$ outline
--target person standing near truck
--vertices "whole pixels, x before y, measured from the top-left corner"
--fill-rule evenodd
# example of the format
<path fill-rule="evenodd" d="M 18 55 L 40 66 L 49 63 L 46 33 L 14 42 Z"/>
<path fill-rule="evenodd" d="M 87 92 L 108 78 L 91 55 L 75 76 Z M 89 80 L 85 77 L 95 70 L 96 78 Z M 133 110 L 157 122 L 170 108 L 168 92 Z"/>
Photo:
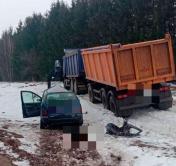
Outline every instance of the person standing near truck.
<path fill-rule="evenodd" d="M 59 60 L 56 60 L 55 62 L 55 66 L 53 70 L 48 74 L 47 81 L 48 85 L 48 89 L 51 88 L 51 81 L 54 81 L 52 80 L 57 81 L 62 81 L 62 67 Z"/>

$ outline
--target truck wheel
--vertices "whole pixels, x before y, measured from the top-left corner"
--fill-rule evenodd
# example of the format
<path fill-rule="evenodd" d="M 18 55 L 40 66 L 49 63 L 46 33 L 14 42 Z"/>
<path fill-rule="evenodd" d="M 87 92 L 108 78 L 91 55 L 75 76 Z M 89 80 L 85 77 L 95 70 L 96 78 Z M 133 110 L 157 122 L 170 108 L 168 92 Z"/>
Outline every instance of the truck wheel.
<path fill-rule="evenodd" d="M 116 115 L 114 116 L 120 117 L 127 118 L 131 116 L 133 112 L 132 110 L 120 110 L 118 107 L 118 102 L 115 98 L 114 95 L 111 95 L 109 101 L 110 110 Z"/>
<path fill-rule="evenodd" d="M 109 101 L 110 110 L 114 113 L 118 112 L 117 111 L 117 108 L 116 101 L 113 95 L 111 95 Z"/>
<path fill-rule="evenodd" d="M 154 108 L 161 110 L 166 110 L 166 111 L 170 108 L 171 108 L 173 103 L 171 102 L 173 101 L 169 101 L 169 102 L 160 103 L 154 106 Z"/>
<path fill-rule="evenodd" d="M 70 81 L 70 89 L 73 93 L 74 91 L 74 80 L 72 78 Z"/>
<path fill-rule="evenodd" d="M 162 92 L 162 94 L 158 94 L 158 96 L 157 98 L 155 97 L 156 98 L 152 97 L 156 100 L 152 100 L 153 104 L 153 108 L 160 110 L 167 110 L 172 107 L 173 103 L 173 98 L 172 97 L 171 90 L 170 90 L 166 92 Z M 162 95 L 164 99 L 164 95 L 165 96 L 169 96 L 165 98 L 164 100 L 167 99 L 167 101 L 163 101 L 161 100 L 160 102 L 160 98 L 161 96 L 159 95 Z M 164 94 L 165 93 L 167 94 Z"/>
<path fill-rule="evenodd" d="M 108 103 L 108 99 L 107 94 L 104 88 L 103 90 L 102 88 L 101 93 L 101 97 L 102 103 L 105 109 L 108 109 L 109 108 Z"/>
<path fill-rule="evenodd" d="M 117 109 L 115 114 L 117 117 L 128 118 L 133 114 L 133 110 L 132 109 L 130 110 L 120 110 L 120 108 L 118 108 L 118 100 L 117 103 Z"/>
<path fill-rule="evenodd" d="M 67 85 L 67 81 L 68 80 L 64 79 L 63 84 L 64 84 L 64 88 L 68 90 L 69 90 L 68 86 Z"/>
<path fill-rule="evenodd" d="M 88 90 L 89 100 L 93 103 L 97 102 L 96 101 L 96 99 L 95 99 L 92 86 L 89 84 L 88 86 Z"/>
<path fill-rule="evenodd" d="M 74 85 L 74 90 L 75 94 L 79 95 L 80 94 L 79 91 L 78 86 L 78 82 L 75 78 Z"/>
<path fill-rule="evenodd" d="M 64 88 L 67 89 L 66 84 L 66 80 L 64 78 L 63 85 L 64 83 Z"/>

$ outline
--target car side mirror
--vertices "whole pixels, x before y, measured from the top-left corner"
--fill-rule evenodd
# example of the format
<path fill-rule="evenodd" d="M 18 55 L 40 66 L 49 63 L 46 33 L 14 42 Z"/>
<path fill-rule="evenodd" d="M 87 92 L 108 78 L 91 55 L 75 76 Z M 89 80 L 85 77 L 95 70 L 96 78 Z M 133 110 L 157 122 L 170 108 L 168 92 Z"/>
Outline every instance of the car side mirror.
<path fill-rule="evenodd" d="M 87 112 L 83 113 L 83 114 L 87 115 L 89 113 Z"/>

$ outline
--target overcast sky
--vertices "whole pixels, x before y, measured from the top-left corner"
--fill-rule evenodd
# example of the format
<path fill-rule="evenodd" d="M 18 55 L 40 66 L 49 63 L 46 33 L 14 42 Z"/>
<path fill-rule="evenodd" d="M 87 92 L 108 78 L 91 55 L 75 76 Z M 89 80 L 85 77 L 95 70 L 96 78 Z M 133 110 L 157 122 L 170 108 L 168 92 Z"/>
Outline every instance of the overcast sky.
<path fill-rule="evenodd" d="M 30 16 L 35 12 L 35 13 L 39 13 L 39 12 L 43 14 L 50 9 L 50 7 L 52 3 L 58 1 L 56 0 L 0 0 L 0 37 L 2 33 L 2 32 L 8 28 L 9 26 L 16 27 L 18 24 L 19 20 L 20 20 L 24 21 L 25 17 Z M 69 3 L 72 1 L 70 0 L 64 0 L 65 2 Z"/>

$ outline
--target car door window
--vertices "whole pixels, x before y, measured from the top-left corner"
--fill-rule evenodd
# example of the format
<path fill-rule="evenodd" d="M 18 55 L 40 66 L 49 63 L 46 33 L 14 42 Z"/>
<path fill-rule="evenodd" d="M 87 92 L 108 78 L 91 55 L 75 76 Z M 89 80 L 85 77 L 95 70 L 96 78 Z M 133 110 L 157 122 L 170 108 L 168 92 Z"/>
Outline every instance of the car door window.
<path fill-rule="evenodd" d="M 40 103 L 41 102 L 41 98 L 37 95 L 33 93 L 29 92 L 23 92 L 22 95 L 23 99 L 23 103 L 25 104 L 36 103 Z"/>
<path fill-rule="evenodd" d="M 21 91 L 22 107 L 23 112 L 23 116 L 24 118 L 35 117 L 40 116 L 41 104 L 41 99 L 42 101 L 41 97 L 32 92 L 28 91 Z"/>

